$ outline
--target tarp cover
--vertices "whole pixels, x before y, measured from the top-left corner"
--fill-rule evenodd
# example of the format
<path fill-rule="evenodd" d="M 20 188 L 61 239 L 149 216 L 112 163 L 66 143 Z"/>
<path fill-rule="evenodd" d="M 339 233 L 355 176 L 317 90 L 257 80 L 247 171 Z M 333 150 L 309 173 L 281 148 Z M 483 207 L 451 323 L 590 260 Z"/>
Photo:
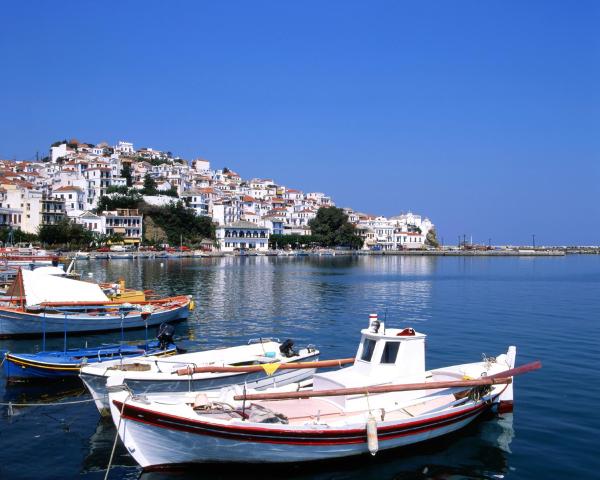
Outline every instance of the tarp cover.
<path fill-rule="evenodd" d="M 21 270 L 27 306 L 38 305 L 45 302 L 97 302 L 101 303 L 110 301 L 97 284 L 64 278 L 28 270 Z"/>

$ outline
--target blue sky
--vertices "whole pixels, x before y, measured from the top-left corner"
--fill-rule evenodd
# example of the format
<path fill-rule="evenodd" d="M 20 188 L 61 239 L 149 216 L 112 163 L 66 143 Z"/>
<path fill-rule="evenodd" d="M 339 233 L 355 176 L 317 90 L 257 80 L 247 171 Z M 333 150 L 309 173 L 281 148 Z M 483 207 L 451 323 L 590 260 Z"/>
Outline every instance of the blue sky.
<path fill-rule="evenodd" d="M 186 158 L 205 157 L 216 166 L 227 166 L 245 176 L 271 177 L 282 183 L 308 191 L 327 191 L 339 204 L 369 213 L 391 215 L 410 210 L 429 216 L 438 225 L 439 237 L 452 244 L 462 233 L 484 243 L 528 243 L 535 232 L 538 244 L 600 244 L 600 69 L 600 2 L 506 1 L 368 1 L 85 2 L 4 2 L 0 19 L 0 158 L 31 159 L 56 139 L 73 138 L 91 142 L 129 140 L 137 145 L 169 150 Z"/>

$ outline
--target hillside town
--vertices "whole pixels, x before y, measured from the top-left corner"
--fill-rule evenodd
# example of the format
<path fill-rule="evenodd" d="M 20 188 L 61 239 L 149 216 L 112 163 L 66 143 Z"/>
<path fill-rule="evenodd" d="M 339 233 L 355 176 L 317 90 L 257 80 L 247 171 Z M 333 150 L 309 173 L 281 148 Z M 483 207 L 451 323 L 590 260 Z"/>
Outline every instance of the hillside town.
<path fill-rule="evenodd" d="M 209 217 L 216 226 L 216 247 L 222 251 L 231 251 L 241 248 L 267 250 L 269 237 L 273 235 L 311 235 L 310 221 L 315 218 L 320 208 L 336 206 L 333 199 L 324 192 L 305 192 L 279 184 L 273 179 L 258 178 L 244 179 L 228 168 L 213 169 L 209 160 L 197 158 L 190 162 L 171 153 L 149 148 L 136 148 L 132 142 L 120 141 L 115 145 L 82 143 L 74 139 L 56 142 L 50 148 L 48 156 L 37 162 L 0 160 L 0 225 L 35 235 L 43 225 L 51 225 L 68 220 L 98 235 L 121 235 L 123 243 L 135 246 L 144 242 L 145 224 L 142 212 L 129 208 L 106 210 L 99 209 L 102 197 L 112 197 L 126 191 L 138 191 L 146 204 L 159 207 L 180 201 L 198 216 Z M 344 211 L 358 236 L 362 237 L 364 250 L 400 250 L 425 248 L 429 232 L 434 232 L 434 224 L 427 218 L 408 212 L 390 218 L 362 213 L 346 207 Z M 148 193 L 149 182 L 153 191 Z"/>

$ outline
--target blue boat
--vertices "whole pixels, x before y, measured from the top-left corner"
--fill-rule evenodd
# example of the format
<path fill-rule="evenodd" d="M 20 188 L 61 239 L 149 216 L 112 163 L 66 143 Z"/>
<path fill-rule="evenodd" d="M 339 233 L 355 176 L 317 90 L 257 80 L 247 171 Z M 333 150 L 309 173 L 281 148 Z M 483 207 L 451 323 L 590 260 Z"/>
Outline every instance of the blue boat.
<path fill-rule="evenodd" d="M 179 351 L 173 341 L 174 326 L 170 324 L 162 324 L 157 335 L 157 340 L 136 345 L 124 344 L 116 344 L 93 347 L 66 349 L 59 351 L 43 351 L 36 353 L 16 353 L 6 352 L 2 361 L 5 375 L 8 383 L 35 380 L 65 379 L 76 378 L 79 374 L 81 367 L 89 364 L 141 356 L 165 356 L 174 354 Z"/>

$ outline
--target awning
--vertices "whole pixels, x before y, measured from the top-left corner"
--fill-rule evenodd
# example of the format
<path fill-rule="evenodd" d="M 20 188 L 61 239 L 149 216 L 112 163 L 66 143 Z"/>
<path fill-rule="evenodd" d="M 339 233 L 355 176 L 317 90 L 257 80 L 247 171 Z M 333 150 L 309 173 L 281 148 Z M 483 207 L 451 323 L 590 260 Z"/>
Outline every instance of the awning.
<path fill-rule="evenodd" d="M 24 293 L 27 305 L 38 305 L 45 302 L 94 302 L 105 303 L 109 300 L 100 288 L 98 284 L 63 278 L 34 271 L 21 269 L 19 274 L 10 289 L 9 295 L 18 296 Z"/>

